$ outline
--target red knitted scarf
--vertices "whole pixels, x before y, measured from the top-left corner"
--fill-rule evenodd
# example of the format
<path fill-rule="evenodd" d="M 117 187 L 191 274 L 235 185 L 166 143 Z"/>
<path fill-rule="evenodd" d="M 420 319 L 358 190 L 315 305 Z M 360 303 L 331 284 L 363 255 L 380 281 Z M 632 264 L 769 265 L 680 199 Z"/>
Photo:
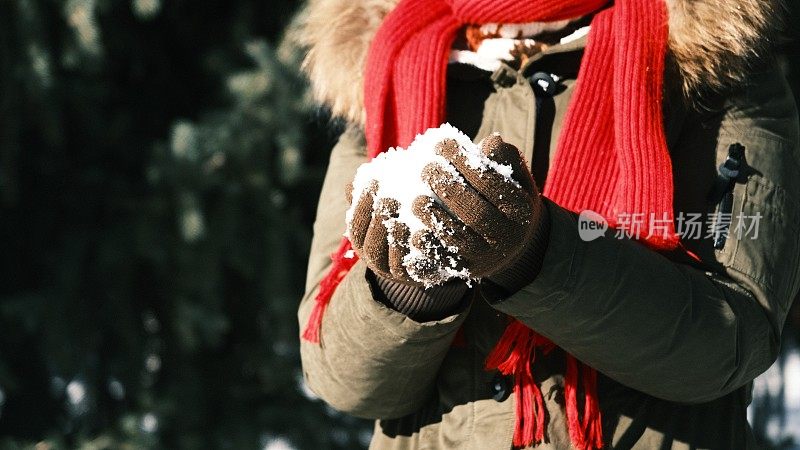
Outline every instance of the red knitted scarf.
<path fill-rule="evenodd" d="M 593 210 L 606 218 L 611 226 L 618 225 L 618 216 L 638 217 L 640 229 L 662 231 L 642 240 L 653 249 L 673 249 L 679 244 L 674 228 L 672 170 L 662 124 L 662 92 L 665 54 L 668 34 L 665 0 L 619 0 L 594 16 L 574 92 L 558 142 L 557 151 L 542 193 L 560 206 L 573 211 Z M 445 121 L 446 74 L 448 55 L 458 30 L 468 24 L 503 23 L 524 23 L 575 18 L 601 9 L 609 0 L 402 0 L 386 18 L 375 37 L 368 56 L 365 81 L 366 133 L 370 158 L 392 146 L 407 146 L 417 134 Z M 533 379 L 532 362 L 536 353 L 547 354 L 556 345 L 514 319 L 486 360 L 486 368 L 515 378 L 516 422 L 512 445 L 522 447 L 544 441 L 545 412 L 542 394 Z M 596 372 L 568 354 L 565 381 L 565 399 L 570 438 L 577 449 L 601 448 L 603 444 L 600 414 L 596 392 Z M 303 338 L 318 343 L 323 312 L 339 282 L 356 261 L 346 238 L 333 256 L 333 267 L 322 283 Z M 582 389 L 583 412 L 579 407 L 579 393 Z"/>

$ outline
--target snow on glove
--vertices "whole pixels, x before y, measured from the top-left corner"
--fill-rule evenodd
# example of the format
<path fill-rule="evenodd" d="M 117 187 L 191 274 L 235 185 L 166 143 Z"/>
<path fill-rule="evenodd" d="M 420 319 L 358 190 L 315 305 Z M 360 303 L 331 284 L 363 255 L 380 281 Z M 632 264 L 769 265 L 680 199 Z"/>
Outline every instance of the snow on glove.
<path fill-rule="evenodd" d="M 516 148 L 506 144 L 497 136 L 490 136 L 481 148 L 452 126 L 446 124 L 419 135 L 407 149 L 390 149 L 359 168 L 347 194 L 351 205 L 347 212 L 347 234 L 356 252 L 377 275 L 409 284 L 428 287 L 442 284 L 454 278 L 468 281 L 480 278 L 511 264 L 515 256 L 521 252 L 540 215 L 541 201 L 525 163 Z"/>
<path fill-rule="evenodd" d="M 448 248 L 459 256 L 459 264 L 475 278 L 490 277 L 510 267 L 519 259 L 529 242 L 540 227 L 544 206 L 524 158 L 516 147 L 503 141 L 498 134 L 487 137 L 480 145 L 480 151 L 490 162 L 477 158 L 453 139 L 440 142 L 435 148 L 436 153 L 444 158 L 450 167 L 438 162 L 428 163 L 421 176 L 435 194 L 437 201 L 428 196 L 419 196 L 414 202 L 414 212 Z M 455 175 L 450 166 L 458 170 Z"/>
<path fill-rule="evenodd" d="M 442 156 L 436 153 L 435 146 L 446 139 L 453 139 L 472 154 L 472 158 L 484 164 L 494 164 L 483 155 L 475 144 L 465 135 L 452 126 L 445 124 L 438 128 L 433 128 L 418 136 L 407 149 L 390 149 L 359 167 L 348 191 L 348 200 L 351 204 L 346 217 L 347 229 L 346 236 L 350 239 L 355 251 L 373 271 L 382 276 L 413 285 L 429 287 L 442 284 L 452 279 L 471 280 L 475 278 L 464 267 L 461 256 L 453 248 L 449 248 L 414 212 L 414 202 L 420 196 L 436 201 L 436 195 L 422 178 L 423 169 L 432 162 L 438 163 L 456 179 L 461 178 L 457 170 Z"/>
<path fill-rule="evenodd" d="M 360 198 L 353 205 L 353 183 L 348 184 L 346 195 L 348 201 L 351 205 L 352 216 L 349 222 L 349 236 L 353 249 L 372 271 L 383 277 L 409 284 L 417 285 L 423 284 L 411 278 L 403 264 L 404 259 L 409 252 L 409 245 L 410 231 L 408 225 L 399 220 L 400 201 L 389 197 L 377 198 L 381 186 L 377 180 L 371 180 L 366 189 L 362 191 Z"/>

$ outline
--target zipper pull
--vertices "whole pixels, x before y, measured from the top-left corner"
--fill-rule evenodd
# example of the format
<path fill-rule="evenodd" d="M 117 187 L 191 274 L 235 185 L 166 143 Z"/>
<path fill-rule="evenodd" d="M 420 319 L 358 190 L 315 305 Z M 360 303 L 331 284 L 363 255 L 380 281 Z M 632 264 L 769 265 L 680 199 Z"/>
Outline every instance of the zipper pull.
<path fill-rule="evenodd" d="M 710 197 L 712 203 L 717 205 L 718 216 L 717 221 L 714 225 L 714 248 L 719 250 L 724 247 L 732 220 L 733 194 L 733 189 L 742 169 L 745 147 L 739 143 L 735 143 L 729 147 L 727 160 L 719 166 L 719 173 Z"/>

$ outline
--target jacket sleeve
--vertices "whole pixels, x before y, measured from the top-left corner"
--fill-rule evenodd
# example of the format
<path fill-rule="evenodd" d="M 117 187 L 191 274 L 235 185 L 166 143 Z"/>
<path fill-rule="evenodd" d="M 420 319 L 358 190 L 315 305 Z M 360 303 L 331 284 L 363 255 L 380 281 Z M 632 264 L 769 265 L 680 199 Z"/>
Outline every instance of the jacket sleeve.
<path fill-rule="evenodd" d="M 456 313 L 441 320 L 417 322 L 377 301 L 367 280 L 367 267 L 359 261 L 346 276 L 336 290 L 323 317 L 320 346 L 301 340 L 301 355 L 304 379 L 310 389 L 334 408 L 356 416 L 385 419 L 399 417 L 416 411 L 431 398 L 439 368 L 457 331 L 467 314 L 468 302 Z M 345 228 L 344 220 L 346 208 L 345 185 L 353 179 L 357 167 L 365 161 L 366 155 L 362 132 L 351 129 L 344 133 L 333 151 L 319 202 L 307 275 L 306 292 L 300 304 L 298 315 L 301 331 L 305 326 L 314 304 L 320 281 L 330 268 L 330 255 L 337 248 Z"/>
<path fill-rule="evenodd" d="M 779 70 L 776 75 L 763 75 L 752 92 L 745 92 L 728 101 L 716 128 L 688 120 L 678 144 L 692 147 L 691 151 L 716 151 L 717 166 L 725 160 L 728 145 L 737 141 L 745 146 L 749 174 L 734 186 L 733 221 L 724 249 L 713 251 L 713 271 L 674 261 L 634 241 L 617 239 L 609 234 L 589 242 L 580 240 L 576 215 L 548 201 L 551 222 L 549 242 L 539 274 L 534 281 L 506 299 L 492 304 L 495 308 L 522 321 L 586 363 L 620 383 L 662 399 L 689 403 L 710 401 L 743 386 L 768 368 L 778 355 L 781 329 L 800 283 L 800 165 L 797 110 Z M 740 221 L 758 216 L 758 237 L 733 233 Z"/>

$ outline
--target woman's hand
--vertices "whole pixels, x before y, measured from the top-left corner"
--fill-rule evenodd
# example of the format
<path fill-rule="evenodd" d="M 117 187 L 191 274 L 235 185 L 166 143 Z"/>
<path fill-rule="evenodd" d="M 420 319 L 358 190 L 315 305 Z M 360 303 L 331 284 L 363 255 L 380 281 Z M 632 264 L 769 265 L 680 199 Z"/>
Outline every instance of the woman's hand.
<path fill-rule="evenodd" d="M 480 150 L 492 163 L 476 161 L 453 140 L 444 140 L 435 146 L 435 152 L 453 166 L 448 168 L 437 162 L 428 164 L 421 173 L 419 182 L 427 183 L 437 198 L 421 195 L 413 201 L 412 212 L 425 224 L 425 228 L 411 234 L 408 225 L 397 219 L 401 204 L 394 198 L 376 198 L 381 180 L 373 179 L 358 199 L 353 199 L 353 186 L 349 185 L 347 191 L 348 203 L 356 202 L 349 228 L 349 236 L 354 250 L 373 272 L 383 277 L 406 284 L 418 286 L 438 284 L 444 269 L 465 274 L 471 279 L 489 277 L 513 265 L 526 248 L 526 244 L 541 226 L 543 204 L 524 158 L 514 146 L 504 142 L 494 134 L 483 141 Z M 412 248 L 417 254 L 408 259 Z"/>
<path fill-rule="evenodd" d="M 396 217 L 400 206 L 397 200 L 390 198 L 381 198 L 376 202 L 375 197 L 379 189 L 379 180 L 372 180 L 367 188 L 363 192 L 355 207 L 349 229 L 349 235 L 353 249 L 372 271 L 381 276 L 387 278 L 407 284 L 423 286 L 421 282 L 414 280 L 409 274 L 403 262 L 410 249 L 409 245 L 410 231 L 407 225 L 399 221 L 392 221 L 388 220 Z M 353 185 L 349 184 L 346 191 L 348 203 L 353 204 Z M 419 234 L 414 238 L 421 239 Z"/>
<path fill-rule="evenodd" d="M 452 173 L 437 163 L 428 164 L 423 173 L 423 179 L 438 196 L 438 202 L 426 197 L 418 197 L 414 206 L 415 214 L 453 251 L 458 254 L 460 263 L 476 278 L 489 277 L 514 264 L 525 249 L 528 242 L 540 226 L 544 206 L 524 158 L 516 147 L 503 141 L 498 135 L 492 135 L 483 140 L 480 151 L 491 160 L 504 167 L 473 167 L 467 156 L 453 140 L 445 141 L 436 146 L 436 152 L 457 169 L 463 180 L 456 179 Z M 511 168 L 511 176 L 516 183 L 512 183 L 497 170 Z"/>

